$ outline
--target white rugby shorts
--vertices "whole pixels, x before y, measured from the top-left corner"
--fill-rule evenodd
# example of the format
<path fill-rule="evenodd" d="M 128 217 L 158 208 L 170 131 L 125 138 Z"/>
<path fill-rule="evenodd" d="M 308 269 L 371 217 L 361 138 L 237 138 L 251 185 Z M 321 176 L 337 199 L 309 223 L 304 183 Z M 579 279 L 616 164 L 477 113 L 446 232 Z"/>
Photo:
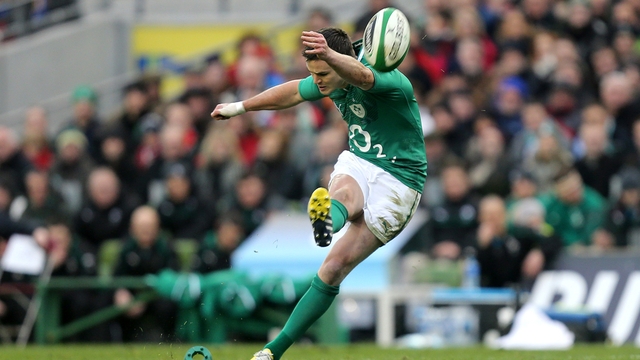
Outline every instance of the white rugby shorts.
<path fill-rule="evenodd" d="M 421 193 L 408 187 L 383 169 L 359 157 L 348 151 L 343 151 L 338 158 L 330 178 L 329 186 L 337 175 L 348 175 L 356 180 L 364 196 L 364 219 L 367 226 L 374 235 L 385 244 L 397 236 L 406 226 L 413 215 L 420 201 Z"/>

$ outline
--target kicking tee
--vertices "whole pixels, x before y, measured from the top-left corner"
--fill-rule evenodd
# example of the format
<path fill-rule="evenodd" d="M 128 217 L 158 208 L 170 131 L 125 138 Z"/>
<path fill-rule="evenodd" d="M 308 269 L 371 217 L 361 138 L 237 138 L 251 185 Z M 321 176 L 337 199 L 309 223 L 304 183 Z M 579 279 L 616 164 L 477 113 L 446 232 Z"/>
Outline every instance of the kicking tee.
<path fill-rule="evenodd" d="M 355 155 L 370 162 L 386 171 L 410 188 L 422 193 L 426 176 L 427 161 L 425 152 L 423 135 L 418 106 L 409 80 L 398 69 L 388 72 L 380 72 L 370 67 L 363 58 L 361 62 L 371 69 L 375 78 L 374 86 L 366 91 L 352 85 L 333 91 L 329 96 L 349 126 L 349 149 Z M 313 101 L 324 97 L 310 75 L 299 83 L 299 93 L 304 100 Z"/>

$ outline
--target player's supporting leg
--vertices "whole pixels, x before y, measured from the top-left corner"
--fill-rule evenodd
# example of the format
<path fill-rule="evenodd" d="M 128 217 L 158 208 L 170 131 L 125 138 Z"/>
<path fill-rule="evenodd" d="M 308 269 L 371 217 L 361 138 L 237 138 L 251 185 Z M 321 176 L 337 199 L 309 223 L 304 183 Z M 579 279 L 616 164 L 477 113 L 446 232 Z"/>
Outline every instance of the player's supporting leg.
<path fill-rule="evenodd" d="M 351 217 L 356 218 L 361 214 L 364 204 L 364 197 L 358 183 L 350 176 L 341 174 L 334 177 L 329 191 L 323 188 L 319 188 L 314 191 L 309 200 L 308 211 L 311 221 L 314 234 L 314 238 L 318 246 L 325 247 L 331 243 L 333 234 L 341 230 L 346 223 Z"/>
<path fill-rule="evenodd" d="M 279 360 L 287 349 L 306 332 L 308 328 L 326 312 L 339 292 L 339 285 L 348 274 L 361 262 L 381 246 L 382 242 L 375 237 L 368 228 L 362 217 L 354 220 L 344 236 L 336 243 L 327 256 L 308 290 L 298 303 L 280 334 L 272 341 L 266 345 L 264 349 L 254 355 L 254 360 Z"/>

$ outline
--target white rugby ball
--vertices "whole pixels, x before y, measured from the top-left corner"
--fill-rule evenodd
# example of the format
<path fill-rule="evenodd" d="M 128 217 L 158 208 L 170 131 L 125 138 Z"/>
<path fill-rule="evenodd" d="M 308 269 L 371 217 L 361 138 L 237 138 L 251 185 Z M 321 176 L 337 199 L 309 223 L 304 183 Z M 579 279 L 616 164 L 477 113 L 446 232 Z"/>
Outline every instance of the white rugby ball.
<path fill-rule="evenodd" d="M 391 7 L 387 7 L 376 13 L 369 21 L 364 31 L 363 40 L 363 47 L 364 57 L 369 64 L 376 70 L 385 72 L 393 70 L 398 67 L 408 53 L 410 40 L 410 29 L 408 21 L 405 15 L 399 10 Z"/>

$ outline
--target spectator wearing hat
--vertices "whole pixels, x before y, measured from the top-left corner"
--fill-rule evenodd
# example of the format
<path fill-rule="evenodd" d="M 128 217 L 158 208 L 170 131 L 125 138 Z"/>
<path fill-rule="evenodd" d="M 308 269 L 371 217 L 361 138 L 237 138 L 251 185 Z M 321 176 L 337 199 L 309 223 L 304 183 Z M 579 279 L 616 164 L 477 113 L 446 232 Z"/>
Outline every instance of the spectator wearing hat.
<path fill-rule="evenodd" d="M 635 168 L 628 167 L 623 169 L 619 174 L 621 186 L 621 193 L 618 199 L 609 212 L 604 227 L 613 237 L 614 241 L 613 245 L 617 247 L 625 247 L 633 244 L 638 245 L 637 239 L 631 238 L 633 231 L 640 228 L 640 172 Z"/>
<path fill-rule="evenodd" d="M 91 157 L 87 152 L 88 144 L 87 139 L 81 131 L 76 129 L 68 129 L 61 132 L 57 137 L 55 141 L 57 156 L 53 165 L 49 173 L 51 182 L 54 189 L 62 195 L 68 207 L 70 212 L 75 213 L 82 204 L 84 195 L 83 188 L 89 174 L 95 165 Z"/>
<path fill-rule="evenodd" d="M 4 126 L 0 126 L 0 174 L 10 177 L 17 186 L 17 190 L 20 194 L 24 194 L 26 190 L 26 174 L 33 169 L 33 165 L 31 163 L 25 156 L 19 146 L 18 137 L 14 131 Z"/>
<path fill-rule="evenodd" d="M 95 159 L 98 156 L 99 150 L 97 142 L 97 133 L 101 122 L 97 114 L 98 97 L 95 91 L 89 86 L 82 85 L 75 88 L 72 93 L 71 99 L 73 106 L 73 112 L 72 119 L 66 125 L 62 127 L 62 131 L 69 129 L 76 129 L 83 133 L 87 141 L 87 150 L 90 156 Z"/>
<path fill-rule="evenodd" d="M 167 231 L 171 234 L 173 238 L 182 238 L 197 239 L 201 238 L 210 227 L 214 219 L 213 212 L 210 206 L 196 193 L 192 178 L 192 174 L 193 170 L 187 165 L 182 163 L 174 163 L 167 168 L 164 176 L 165 186 L 165 197 L 157 207 L 158 212 L 162 229 Z"/>
<path fill-rule="evenodd" d="M 92 171 L 87 181 L 88 198 L 76 215 L 74 221 L 75 231 L 91 246 L 93 251 L 97 251 L 102 243 L 106 240 L 120 238 L 124 236 L 127 232 L 132 211 L 138 204 L 135 198 L 128 196 L 122 190 L 119 180 L 112 169 L 105 167 L 98 167 Z"/>
<path fill-rule="evenodd" d="M 594 190 L 584 185 L 579 173 L 574 169 L 570 167 L 562 170 L 554 177 L 554 191 L 540 196 L 540 200 L 544 205 L 546 213 L 545 220 L 554 230 L 562 240 L 565 247 L 576 246 L 592 246 L 592 237 L 596 230 L 602 227 L 608 211 L 606 200 Z"/>

